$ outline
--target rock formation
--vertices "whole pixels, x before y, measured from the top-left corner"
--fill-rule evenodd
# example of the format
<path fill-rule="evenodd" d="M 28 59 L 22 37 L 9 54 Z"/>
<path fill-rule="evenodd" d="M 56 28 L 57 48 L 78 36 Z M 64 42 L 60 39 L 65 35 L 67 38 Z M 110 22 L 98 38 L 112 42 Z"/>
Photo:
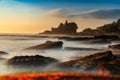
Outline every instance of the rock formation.
<path fill-rule="evenodd" d="M 115 40 L 119 40 L 120 39 L 119 36 L 113 35 L 97 35 L 99 36 L 94 36 L 95 39 L 103 39 L 106 40 L 104 39 Z"/>
<path fill-rule="evenodd" d="M 78 30 L 77 24 L 74 22 L 70 22 L 66 21 L 65 24 L 62 23 L 61 22 L 57 28 L 51 28 L 51 31 L 48 30 L 43 32 L 43 33 L 47 33 L 50 34 L 48 33 L 53 34 L 76 34 L 77 32 L 77 28 Z"/>
<path fill-rule="evenodd" d="M 120 35 L 120 19 L 116 20 L 118 21 L 113 21 L 113 23 L 107 24 L 102 25 L 104 26 L 100 26 L 95 29 L 87 28 L 83 30 L 83 31 L 78 34 L 83 35 L 88 35 L 86 36 L 91 35 L 105 35 L 103 34 L 112 35 Z"/>
<path fill-rule="evenodd" d="M 9 59 L 7 63 L 10 65 L 23 65 L 30 66 L 30 65 L 34 66 L 39 65 L 37 66 L 42 66 L 53 63 L 57 62 L 59 61 L 55 59 L 50 57 L 46 57 L 38 55 L 34 55 L 36 56 L 16 56 L 10 59 Z"/>
<path fill-rule="evenodd" d="M 47 49 L 57 48 L 61 48 L 63 43 L 62 41 L 52 41 L 54 42 L 50 41 L 46 41 L 45 43 L 35 46 L 30 47 L 25 49 L 25 50 L 36 49 L 36 50 Z"/>
<path fill-rule="evenodd" d="M 103 52 L 97 53 L 92 55 L 86 56 L 82 58 L 81 57 L 74 60 L 68 61 L 61 64 L 65 67 L 74 67 L 72 66 L 77 65 L 78 68 L 78 66 L 81 67 L 82 66 L 86 69 L 94 67 L 100 63 L 98 62 L 104 62 L 109 61 L 114 59 L 114 56 L 111 51 L 105 51 L 107 52 Z"/>

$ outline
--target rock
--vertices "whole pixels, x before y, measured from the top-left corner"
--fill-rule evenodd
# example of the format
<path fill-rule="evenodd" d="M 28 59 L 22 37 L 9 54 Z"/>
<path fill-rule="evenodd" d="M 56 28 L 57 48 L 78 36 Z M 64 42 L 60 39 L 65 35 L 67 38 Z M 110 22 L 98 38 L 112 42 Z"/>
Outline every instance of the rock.
<path fill-rule="evenodd" d="M 94 36 L 94 39 L 106 39 L 115 40 L 119 40 L 120 39 L 119 36 L 113 35 L 97 35 L 99 36 Z"/>
<path fill-rule="evenodd" d="M 46 57 L 38 55 L 34 55 L 36 56 L 16 56 L 8 60 L 8 64 L 15 65 L 28 65 L 28 66 L 30 65 L 37 66 L 35 65 L 42 66 L 53 63 L 58 62 L 59 61 L 55 59 L 50 57 Z"/>
<path fill-rule="evenodd" d="M 74 60 L 67 61 L 60 64 L 57 66 L 68 68 L 75 68 L 87 70 L 96 69 L 99 63 L 104 62 L 108 62 L 113 60 L 117 58 L 111 53 L 113 52 L 110 51 L 104 51 L 106 52 L 102 52 L 94 54 L 87 56 L 81 58 L 81 57 Z"/>
<path fill-rule="evenodd" d="M 46 49 L 57 48 L 61 48 L 63 44 L 63 42 L 61 41 L 53 41 L 55 42 L 50 41 L 46 41 L 45 43 L 35 46 L 27 48 L 25 48 L 29 50 L 30 49 L 35 49 L 39 50 L 42 49 Z"/>
<path fill-rule="evenodd" d="M 89 40 L 94 39 L 93 36 L 86 36 L 82 37 L 76 36 L 78 37 L 59 37 L 59 39 L 64 39 L 68 41 L 78 41 L 85 40 Z"/>
<path fill-rule="evenodd" d="M 107 48 L 115 50 L 118 49 L 120 50 L 120 44 L 115 44 L 117 45 L 109 45 L 109 47 Z"/>
<path fill-rule="evenodd" d="M 76 34 L 77 32 L 78 27 L 76 23 L 74 22 L 70 22 L 66 21 L 65 24 L 61 23 L 59 25 L 57 28 L 51 28 L 51 31 L 49 30 L 44 31 L 43 33 L 46 34 Z"/>
<path fill-rule="evenodd" d="M 114 61 L 100 63 L 97 68 L 99 74 L 119 74 L 120 76 L 120 60 L 112 60 Z"/>
<path fill-rule="evenodd" d="M 63 49 L 68 50 L 101 50 L 101 49 L 89 48 L 76 47 L 66 47 Z"/>
<path fill-rule="evenodd" d="M 2 51 L 0 51 L 0 55 L 7 55 L 9 53 Z"/>
<path fill-rule="evenodd" d="M 85 41 L 85 43 L 92 44 L 104 44 L 111 43 L 111 41 L 110 40 L 100 39 L 92 39 L 94 40 L 89 40 Z"/>

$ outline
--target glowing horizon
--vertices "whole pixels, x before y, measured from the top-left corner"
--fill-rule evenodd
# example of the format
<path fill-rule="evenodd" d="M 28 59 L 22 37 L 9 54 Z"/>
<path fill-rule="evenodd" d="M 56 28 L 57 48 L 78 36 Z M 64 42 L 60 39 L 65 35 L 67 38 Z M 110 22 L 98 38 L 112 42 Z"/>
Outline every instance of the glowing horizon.
<path fill-rule="evenodd" d="M 113 1 L 105 0 L 107 1 L 102 0 L 94 1 L 96 0 L 91 0 L 91 2 L 88 0 L 48 0 L 0 0 L 0 33 L 37 33 L 42 32 L 45 30 L 50 30 L 52 26 L 53 27 L 57 27 L 62 21 L 64 23 L 66 20 L 77 23 L 79 28 L 78 31 L 78 32 L 84 29 L 89 27 L 91 28 L 95 28 L 102 25 L 113 22 L 113 21 L 118 19 L 119 17 L 120 19 L 120 2 L 119 0 Z M 103 13 L 102 15 L 100 14 Z"/>

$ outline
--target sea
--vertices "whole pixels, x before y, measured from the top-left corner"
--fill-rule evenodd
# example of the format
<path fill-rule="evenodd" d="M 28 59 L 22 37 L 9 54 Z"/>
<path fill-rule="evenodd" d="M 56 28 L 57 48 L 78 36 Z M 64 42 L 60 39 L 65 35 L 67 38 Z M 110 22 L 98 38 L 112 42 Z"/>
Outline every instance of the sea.
<path fill-rule="evenodd" d="M 98 44 L 88 44 L 83 41 L 73 41 L 75 40 L 69 41 L 70 40 L 60 39 L 56 37 L 60 36 L 62 35 L 54 35 L 50 36 L 46 35 L 36 35 L 32 34 L 28 35 L 16 35 L 18 34 L 10 35 L 9 34 L 5 35 L 1 34 L 3 35 L 0 35 L 0 51 L 3 51 L 9 53 L 6 55 L 0 55 L 0 58 L 5 58 L 5 60 L 0 60 L 0 75 L 3 75 L 15 73 L 34 72 L 48 72 L 61 71 L 65 71 L 63 70 L 52 66 L 52 64 L 45 67 L 31 66 L 24 67 L 16 66 L 12 66 L 7 64 L 7 60 L 15 56 L 23 56 L 30 55 L 28 56 L 41 55 L 46 57 L 50 57 L 55 58 L 61 62 L 63 62 L 71 60 L 76 58 L 77 57 L 81 57 L 89 55 L 100 51 L 98 50 L 66 50 L 65 47 L 71 47 L 84 48 L 88 48 L 103 49 L 107 49 L 108 45 L 114 44 L 115 42 L 110 43 Z M 47 41 L 62 41 L 63 43 L 63 47 L 59 49 L 40 50 L 26 50 L 24 49 L 32 46 L 35 46 L 46 42 Z M 77 71 L 80 72 L 80 71 L 81 70 Z M 72 71 L 73 73 L 73 70 Z"/>

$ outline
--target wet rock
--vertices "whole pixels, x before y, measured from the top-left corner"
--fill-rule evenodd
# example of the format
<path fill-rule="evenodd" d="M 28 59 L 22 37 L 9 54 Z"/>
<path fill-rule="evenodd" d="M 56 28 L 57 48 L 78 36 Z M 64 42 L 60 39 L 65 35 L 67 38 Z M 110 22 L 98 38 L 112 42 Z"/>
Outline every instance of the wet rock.
<path fill-rule="evenodd" d="M 35 65 L 42 66 L 53 63 L 58 62 L 59 61 L 55 59 L 50 57 L 46 57 L 38 55 L 34 55 L 36 56 L 16 56 L 8 60 L 8 64 L 15 65 L 28 65 L 28 66 L 30 65 L 37 66 Z"/>
<path fill-rule="evenodd" d="M 50 41 L 46 41 L 45 43 L 35 46 L 27 48 L 25 48 L 29 50 L 30 49 L 35 49 L 39 50 L 42 49 L 46 49 L 57 48 L 61 48 L 63 44 L 63 42 L 61 41 L 53 41 L 55 42 Z"/>
<path fill-rule="evenodd" d="M 119 36 L 113 35 L 97 35 L 99 36 L 94 36 L 94 39 L 106 39 L 115 40 L 119 40 L 120 39 Z"/>
<path fill-rule="evenodd" d="M 82 69 L 87 70 L 96 69 L 99 63 L 104 62 L 108 62 L 113 60 L 117 58 L 111 53 L 113 52 L 110 51 L 104 51 L 106 52 L 102 52 L 87 56 L 81 58 L 81 57 L 74 60 L 67 61 L 60 64 L 58 66 L 67 68 L 71 68 Z"/>
<path fill-rule="evenodd" d="M 120 60 L 115 60 L 108 62 L 104 62 L 99 64 L 97 69 L 99 74 L 106 74 L 104 73 L 109 74 L 120 74 Z"/>
<path fill-rule="evenodd" d="M 92 36 L 86 37 L 88 36 L 83 36 L 85 37 L 59 37 L 59 39 L 64 39 L 68 41 L 77 41 L 86 40 L 90 40 L 95 38 Z"/>
<path fill-rule="evenodd" d="M 0 55 L 7 55 L 9 53 L 2 51 L 0 51 Z"/>
<path fill-rule="evenodd" d="M 111 43 L 111 41 L 110 40 L 100 39 L 92 39 L 94 40 L 89 40 L 85 41 L 85 43 L 92 44 L 104 44 Z"/>
<path fill-rule="evenodd" d="M 120 51 L 120 44 L 115 44 L 117 45 L 109 45 L 109 49 L 113 49 L 114 50 L 119 49 Z"/>

